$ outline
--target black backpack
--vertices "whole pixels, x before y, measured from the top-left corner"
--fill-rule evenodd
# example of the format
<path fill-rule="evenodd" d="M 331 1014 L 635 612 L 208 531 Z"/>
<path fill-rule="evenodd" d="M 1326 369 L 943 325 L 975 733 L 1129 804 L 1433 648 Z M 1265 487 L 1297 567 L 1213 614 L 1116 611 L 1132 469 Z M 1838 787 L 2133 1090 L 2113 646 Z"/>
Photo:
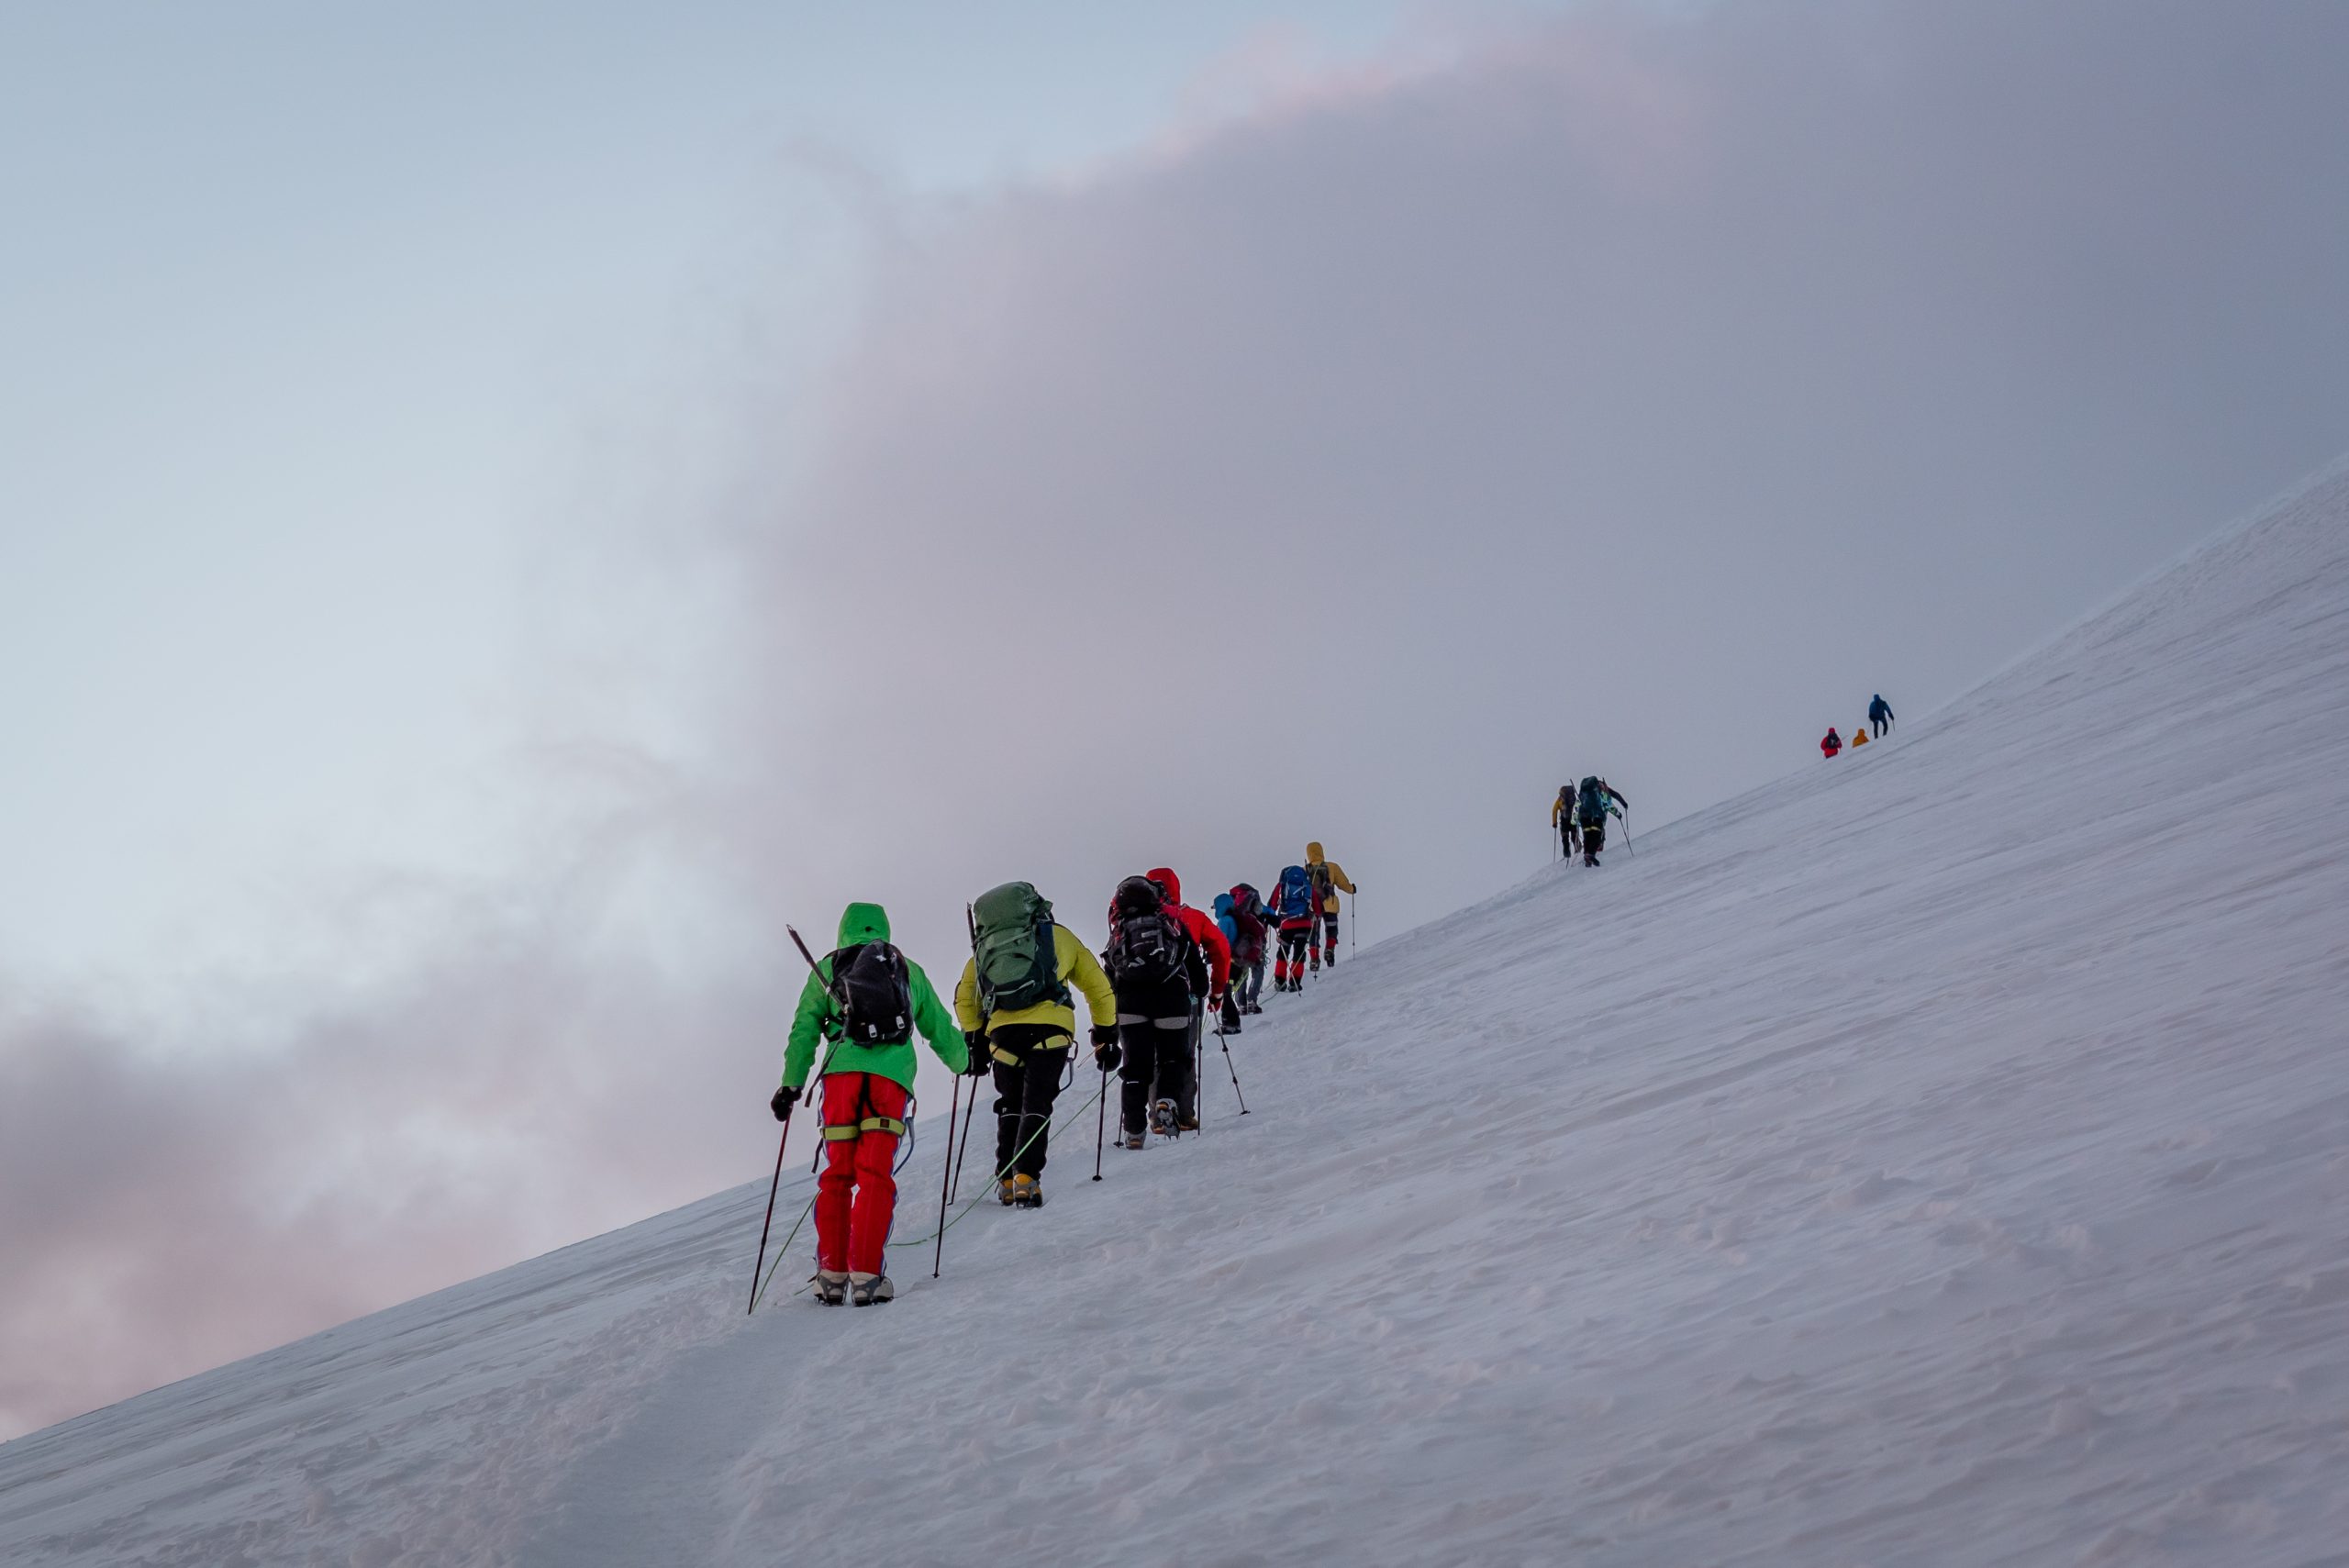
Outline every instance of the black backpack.
<path fill-rule="evenodd" d="M 911 1040 L 912 1013 L 908 967 L 900 951 L 886 941 L 875 941 L 849 946 L 831 954 L 829 993 L 841 1017 L 841 1038 L 859 1046 L 900 1045 Z"/>
<path fill-rule="evenodd" d="M 1110 935 L 1105 956 L 1108 974 L 1119 990 L 1140 990 L 1166 986 L 1186 978 L 1192 943 L 1181 922 L 1166 909 L 1162 890 L 1146 877 L 1133 876 L 1119 883 L 1110 911 Z"/>

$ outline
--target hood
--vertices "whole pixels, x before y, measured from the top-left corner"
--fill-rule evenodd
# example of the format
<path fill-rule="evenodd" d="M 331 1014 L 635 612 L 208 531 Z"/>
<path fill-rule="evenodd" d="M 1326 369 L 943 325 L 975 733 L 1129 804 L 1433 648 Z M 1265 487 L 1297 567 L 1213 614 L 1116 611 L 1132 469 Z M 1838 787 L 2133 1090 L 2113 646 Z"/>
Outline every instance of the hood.
<path fill-rule="evenodd" d="M 1229 893 L 1218 894 L 1213 902 L 1214 912 L 1219 917 L 1230 913 L 1234 906 L 1233 896 Z"/>
<path fill-rule="evenodd" d="M 1306 849 L 1306 856 L 1308 864 L 1321 862 L 1325 858 L 1323 846 L 1318 841 L 1308 843 Z"/>
<path fill-rule="evenodd" d="M 874 903 L 853 902 L 846 906 L 840 921 L 836 948 L 842 948 L 871 941 L 888 941 L 891 934 L 889 920 L 883 906 Z"/>
<path fill-rule="evenodd" d="M 1152 870 L 1146 873 L 1149 880 L 1158 884 L 1162 889 L 1167 901 L 1172 904 L 1180 905 L 1182 900 L 1180 881 L 1175 873 L 1170 869 L 1162 867 Z"/>

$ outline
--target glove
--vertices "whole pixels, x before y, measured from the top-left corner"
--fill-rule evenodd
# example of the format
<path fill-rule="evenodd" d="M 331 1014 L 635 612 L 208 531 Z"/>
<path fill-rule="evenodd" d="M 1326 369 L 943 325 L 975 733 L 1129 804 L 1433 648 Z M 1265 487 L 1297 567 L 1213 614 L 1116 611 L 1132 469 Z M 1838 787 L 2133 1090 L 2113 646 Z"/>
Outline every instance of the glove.
<path fill-rule="evenodd" d="M 1095 1025 L 1090 1028 L 1089 1042 L 1097 1051 L 1105 1047 L 1116 1048 L 1119 1041 L 1119 1031 L 1115 1025 Z"/>
<path fill-rule="evenodd" d="M 993 1061 L 985 1031 L 965 1031 L 965 1040 L 969 1057 L 965 1071 L 967 1074 L 975 1078 L 988 1077 L 992 1070 Z"/>
<path fill-rule="evenodd" d="M 1121 1048 L 1113 1042 L 1096 1046 L 1094 1051 L 1097 1068 L 1105 1074 L 1118 1070 L 1121 1064 L 1122 1059 Z"/>
<path fill-rule="evenodd" d="M 778 1088 L 771 1100 L 771 1108 L 777 1121 L 786 1121 L 792 1109 L 802 1096 L 802 1089 L 796 1086 L 785 1085 Z"/>

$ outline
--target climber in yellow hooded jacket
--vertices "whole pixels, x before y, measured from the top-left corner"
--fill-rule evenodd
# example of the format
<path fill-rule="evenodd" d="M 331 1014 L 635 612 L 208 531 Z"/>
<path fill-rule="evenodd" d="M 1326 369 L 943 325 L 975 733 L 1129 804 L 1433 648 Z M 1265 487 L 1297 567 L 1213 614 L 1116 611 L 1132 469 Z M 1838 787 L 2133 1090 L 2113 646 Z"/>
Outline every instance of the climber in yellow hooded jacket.
<path fill-rule="evenodd" d="M 991 1071 L 996 1092 L 996 1180 L 1000 1203 L 1025 1208 L 1041 1207 L 1041 1176 L 1047 1159 L 1051 1113 L 1073 1048 L 1075 1019 L 1072 985 L 1086 998 L 1097 1064 L 1104 1073 L 1119 1066 L 1116 999 L 1108 979 L 1085 943 L 1053 919 L 1052 906 L 1030 883 L 1011 883 L 983 893 L 972 906 L 973 952 L 955 988 L 954 1011 L 971 1049 L 973 1074 Z"/>
<path fill-rule="evenodd" d="M 1348 879 L 1341 867 L 1326 858 L 1321 843 L 1315 841 L 1307 846 L 1307 869 L 1322 918 L 1323 942 L 1315 968 L 1325 962 L 1333 966 L 1336 959 L 1339 925 L 1341 904 L 1340 894 L 1356 894 L 1356 885 Z"/>

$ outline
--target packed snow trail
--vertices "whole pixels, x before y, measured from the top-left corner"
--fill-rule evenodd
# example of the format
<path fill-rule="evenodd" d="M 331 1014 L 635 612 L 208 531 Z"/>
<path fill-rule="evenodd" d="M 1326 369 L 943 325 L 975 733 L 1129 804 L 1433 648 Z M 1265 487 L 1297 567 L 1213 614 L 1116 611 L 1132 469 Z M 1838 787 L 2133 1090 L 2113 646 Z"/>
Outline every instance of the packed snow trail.
<path fill-rule="evenodd" d="M 1036 1562 L 1713 1564 L 1753 1568 L 2077 1563 L 2306 1568 L 2349 1559 L 2349 1081 L 2340 1055 L 2349 1004 L 2349 481 L 2333 480 L 2217 544 L 1938 715 L 1911 717 L 1886 740 L 1642 838 L 1597 871 L 1553 865 L 1514 891 L 1346 962 L 1233 1041 L 1252 1116 L 1210 1072 L 1203 1136 L 1109 1157 L 1091 1184 L 1090 1115 L 1056 1140 L 1041 1214 L 981 1207 L 949 1235 L 943 1281 L 901 1252 L 897 1302 L 863 1312 L 786 1296 L 808 1269 L 805 1234 L 759 1315 L 740 1314 L 766 1176 L 709 1201 L 0 1448 L 0 1560 L 47 1562 L 607 1565 Z M 937 1180 L 940 1137 L 904 1173 L 910 1217 Z"/>

